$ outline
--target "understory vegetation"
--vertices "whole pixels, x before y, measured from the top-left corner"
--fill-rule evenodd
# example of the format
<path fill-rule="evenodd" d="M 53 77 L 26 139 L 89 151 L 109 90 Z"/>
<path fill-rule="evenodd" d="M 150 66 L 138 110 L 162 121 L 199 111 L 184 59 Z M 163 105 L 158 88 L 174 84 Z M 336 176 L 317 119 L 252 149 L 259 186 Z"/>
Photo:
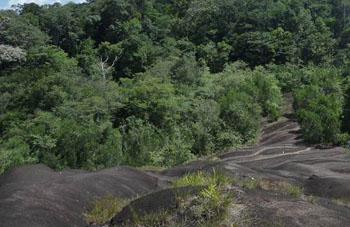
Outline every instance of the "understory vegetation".
<path fill-rule="evenodd" d="M 108 196 L 98 199 L 96 198 L 93 202 L 92 207 L 93 207 L 90 211 L 82 213 L 85 220 L 89 223 L 104 223 L 110 220 L 114 217 L 114 215 L 121 211 L 123 207 L 127 205 L 130 201 L 126 199 L 122 199 L 112 196 L 113 195 L 108 195 Z"/>
<path fill-rule="evenodd" d="M 33 3 L 18 5 L 11 10 L 0 10 L 0 173 L 12 167 L 33 163 L 43 163 L 53 168 L 81 168 L 93 170 L 120 165 L 169 167 L 180 165 L 201 156 L 212 154 L 242 145 L 253 143 L 259 135 L 261 118 L 277 120 L 281 114 L 282 93 L 293 93 L 295 100 L 296 117 L 301 126 L 304 140 L 313 144 L 341 145 L 349 141 L 350 121 L 350 48 L 350 4 L 344 0 L 325 1 L 313 0 L 251 0 L 89 0 L 82 4 L 69 3 L 65 5 L 56 4 L 40 6 Z"/>
<path fill-rule="evenodd" d="M 247 207 L 247 205 L 241 197 L 243 192 L 242 189 L 246 189 L 251 191 L 256 190 L 272 191 L 281 194 L 290 195 L 307 201 L 313 203 L 315 199 L 313 196 L 305 197 L 302 187 L 283 181 L 274 181 L 261 179 L 252 177 L 230 176 L 225 174 L 214 168 L 211 173 L 200 171 L 185 174 L 184 176 L 174 180 L 170 185 L 174 190 L 179 189 L 202 187 L 197 193 L 175 193 L 175 204 L 169 204 L 166 209 L 162 208 L 154 212 L 138 213 L 134 211 L 132 218 L 124 223 L 120 223 L 121 226 L 142 226 L 146 227 L 157 226 L 238 226 L 250 226 L 253 221 L 251 212 Z M 84 214 L 86 220 L 92 224 L 101 224 L 109 222 L 111 218 L 122 210 L 123 206 L 130 206 L 132 211 L 132 202 L 125 203 L 126 200 L 108 196 L 96 201 L 92 209 Z"/>
<path fill-rule="evenodd" d="M 333 197 L 332 202 L 339 205 L 346 206 L 350 207 L 350 197 L 346 197 L 342 198 L 334 198 Z"/>

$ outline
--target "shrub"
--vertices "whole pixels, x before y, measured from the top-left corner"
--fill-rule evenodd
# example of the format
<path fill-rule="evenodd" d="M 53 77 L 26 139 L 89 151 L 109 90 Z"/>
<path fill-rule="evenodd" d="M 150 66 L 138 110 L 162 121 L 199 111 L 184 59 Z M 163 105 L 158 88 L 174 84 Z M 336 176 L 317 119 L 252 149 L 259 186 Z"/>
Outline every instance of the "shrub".
<path fill-rule="evenodd" d="M 230 193 L 226 192 L 212 184 L 206 188 L 201 191 L 199 195 L 195 197 L 191 203 L 188 208 L 190 213 L 193 215 L 198 224 L 201 224 L 213 222 L 215 220 L 220 220 L 224 216 L 228 209 L 230 202 Z"/>
<path fill-rule="evenodd" d="M 0 174 L 2 173 L 9 168 L 18 167 L 25 164 L 30 164 L 35 163 L 38 161 L 36 156 L 30 153 L 30 147 L 18 137 L 12 137 L 11 139 L 4 143 L 0 143 Z"/>
<path fill-rule="evenodd" d="M 140 119 L 133 117 L 127 119 L 125 124 L 120 127 L 122 135 L 123 141 L 123 153 L 125 160 L 125 164 L 139 167 L 147 165 L 151 162 L 150 157 L 152 152 L 158 151 L 161 149 L 162 141 L 161 142 L 162 137 L 159 134 L 154 126 Z"/>
<path fill-rule="evenodd" d="M 262 71 L 261 72 L 262 68 L 258 68 L 257 70 L 253 71 L 247 82 L 247 90 L 251 92 L 251 94 L 255 100 L 261 107 L 264 115 L 269 116 L 273 119 L 278 119 L 280 116 L 280 106 L 282 103 L 282 96 L 280 88 L 276 79 L 272 74 L 268 74 L 266 71 Z"/>
<path fill-rule="evenodd" d="M 342 105 L 341 100 L 333 95 L 326 95 L 319 93 L 317 97 L 308 96 L 312 99 L 305 101 L 302 105 L 306 107 L 300 107 L 297 111 L 297 118 L 301 126 L 303 136 L 305 140 L 311 143 L 337 143 L 337 139 L 340 132 L 340 128 L 341 124 L 340 120 L 342 111 Z M 296 97 L 296 102 L 302 103 L 299 97 Z M 304 94 L 307 95 L 307 87 Z M 312 94 L 312 90 L 310 93 Z"/>
<path fill-rule="evenodd" d="M 191 150 L 193 146 L 193 141 L 190 130 L 184 127 L 180 127 L 174 126 L 170 132 L 159 132 L 162 136 L 161 142 L 162 142 L 161 146 L 159 150 L 155 150 L 150 153 L 150 161 L 149 165 L 153 165 L 167 167 L 171 167 L 180 165 L 190 160 L 192 160 L 196 157 Z"/>
<path fill-rule="evenodd" d="M 316 143 L 340 144 L 344 142 L 346 136 L 341 134 L 342 119 L 344 103 L 344 94 L 341 85 L 341 80 L 339 72 L 337 69 L 331 67 L 325 68 L 310 66 L 301 70 L 304 74 L 302 78 L 303 85 L 293 91 L 294 103 L 293 105 L 296 111 L 297 119 L 301 126 L 303 137 L 307 142 Z"/>

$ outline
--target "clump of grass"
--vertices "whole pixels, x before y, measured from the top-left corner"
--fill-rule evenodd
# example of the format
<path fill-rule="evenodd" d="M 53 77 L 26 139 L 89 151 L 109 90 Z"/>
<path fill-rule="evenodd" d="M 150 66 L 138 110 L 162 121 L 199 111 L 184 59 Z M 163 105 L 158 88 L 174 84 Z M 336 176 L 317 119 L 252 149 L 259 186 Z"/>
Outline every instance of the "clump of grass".
<path fill-rule="evenodd" d="M 211 185 L 207 188 L 202 190 L 200 194 L 195 198 L 202 208 L 203 211 L 202 216 L 207 217 L 205 218 L 211 219 L 217 215 L 221 213 L 220 212 L 223 208 L 226 202 L 226 197 L 224 197 L 222 191 L 220 191 L 215 185 Z"/>
<path fill-rule="evenodd" d="M 315 202 L 315 197 L 312 195 L 308 196 L 307 196 L 306 200 L 310 203 L 314 204 Z"/>
<path fill-rule="evenodd" d="M 283 191 L 290 195 L 298 197 L 302 196 L 304 192 L 304 189 L 296 185 L 287 184 L 285 185 L 281 188 L 282 190 Z"/>
<path fill-rule="evenodd" d="M 269 190 L 280 191 L 297 197 L 301 197 L 304 193 L 304 189 L 301 187 L 297 185 L 294 185 L 284 181 L 277 181 L 261 180 L 260 183 L 260 187 L 265 190 Z"/>
<path fill-rule="evenodd" d="M 217 170 L 213 168 L 213 174 L 211 174 L 201 171 L 186 174 L 182 177 L 177 179 L 172 182 L 172 186 L 176 187 L 197 186 L 207 186 L 212 184 L 217 185 L 222 185 L 229 184 L 233 182 L 233 179 Z"/>
<path fill-rule="evenodd" d="M 217 170 L 213 169 L 213 174 L 209 174 L 202 171 L 187 174 L 181 178 L 179 178 L 172 182 L 173 187 L 199 186 L 207 186 L 212 184 L 220 186 L 221 185 L 227 185 L 232 184 L 238 186 L 247 188 L 251 190 L 258 188 L 265 190 L 271 190 L 284 192 L 290 195 L 300 197 L 304 192 L 303 188 L 299 186 L 291 184 L 287 182 L 283 181 L 278 181 L 264 180 L 254 177 L 230 177 Z"/>
<path fill-rule="evenodd" d="M 161 210 L 157 212 L 149 213 L 139 216 L 134 211 L 132 215 L 133 217 L 130 223 L 126 223 L 126 226 L 151 227 L 156 226 L 220 226 L 218 223 L 224 219 L 227 213 L 231 200 L 232 193 L 227 192 L 224 188 L 210 183 L 210 185 L 201 190 L 196 196 L 186 196 L 179 200 L 175 210 Z"/>
<path fill-rule="evenodd" d="M 186 174 L 183 177 L 176 179 L 172 182 L 172 186 L 177 187 L 196 186 L 202 186 L 209 185 L 212 181 L 211 177 L 207 176 L 209 175 L 201 171 L 198 171 L 198 172 Z"/>
<path fill-rule="evenodd" d="M 156 213 L 148 213 L 143 216 L 140 218 L 135 214 L 134 213 L 132 223 L 126 223 L 125 227 L 126 226 L 130 226 L 145 227 L 151 227 L 155 226 L 159 227 L 164 226 L 168 226 L 168 225 L 171 220 L 169 218 L 172 216 L 165 210 L 160 210 Z"/>
<path fill-rule="evenodd" d="M 349 206 L 350 208 L 350 197 L 346 197 L 342 198 L 333 198 L 332 201 L 333 203 L 344 206 Z"/>
<path fill-rule="evenodd" d="M 261 180 L 259 178 L 251 177 L 235 177 L 234 180 L 234 184 L 243 187 L 250 189 L 250 190 L 258 188 L 261 188 Z"/>
<path fill-rule="evenodd" d="M 217 162 L 215 161 L 220 161 L 221 159 L 215 156 L 208 158 L 208 161 Z"/>
<path fill-rule="evenodd" d="M 85 220 L 89 223 L 104 223 L 109 220 L 113 218 L 116 214 L 122 210 L 122 208 L 126 206 L 129 202 L 129 200 L 119 198 L 109 195 L 103 198 L 95 199 L 93 203 L 93 208 L 89 211 L 83 213 L 83 216 Z"/>
<path fill-rule="evenodd" d="M 198 225 L 202 226 L 204 225 L 208 226 L 212 226 L 221 221 L 225 219 L 226 216 L 233 197 L 233 193 L 227 191 L 217 185 L 211 184 L 206 188 L 201 191 L 198 195 L 180 205 L 182 214 L 180 223 L 186 222 L 186 220 L 190 220 L 191 223 L 187 224 L 198 226 Z"/>
<path fill-rule="evenodd" d="M 213 168 L 212 174 L 201 171 L 187 174 L 180 178 L 175 180 L 172 184 L 175 187 L 200 186 L 206 186 L 198 195 L 183 199 L 183 200 L 178 199 L 179 202 L 178 207 L 179 207 L 177 217 L 175 219 L 177 224 L 182 223 L 188 223 L 185 225 L 190 226 L 194 225 L 199 226 L 207 225 L 211 223 L 216 223 L 223 219 L 228 210 L 228 208 L 232 201 L 233 193 L 229 191 L 227 186 L 233 184 L 234 179 Z"/>

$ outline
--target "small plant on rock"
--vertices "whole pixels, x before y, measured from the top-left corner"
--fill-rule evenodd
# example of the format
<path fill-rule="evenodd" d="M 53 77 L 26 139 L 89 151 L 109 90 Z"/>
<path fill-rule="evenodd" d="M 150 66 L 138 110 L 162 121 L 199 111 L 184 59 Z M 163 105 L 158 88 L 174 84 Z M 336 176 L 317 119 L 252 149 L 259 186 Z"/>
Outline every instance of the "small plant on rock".
<path fill-rule="evenodd" d="M 233 178 L 231 178 L 223 173 L 222 173 L 214 168 L 213 169 L 213 173 L 211 174 L 201 171 L 185 174 L 184 176 L 173 181 L 172 184 L 175 187 L 197 186 L 207 186 L 211 184 L 218 185 L 216 186 L 229 184 L 233 183 Z"/>
<path fill-rule="evenodd" d="M 184 210 L 183 212 L 185 217 L 189 218 L 198 225 L 202 226 L 206 224 L 207 225 L 210 223 L 214 224 L 223 220 L 226 215 L 232 199 L 232 194 L 217 186 L 211 183 L 207 188 L 203 189 L 200 193 L 191 200 L 186 202 L 183 204 Z"/>

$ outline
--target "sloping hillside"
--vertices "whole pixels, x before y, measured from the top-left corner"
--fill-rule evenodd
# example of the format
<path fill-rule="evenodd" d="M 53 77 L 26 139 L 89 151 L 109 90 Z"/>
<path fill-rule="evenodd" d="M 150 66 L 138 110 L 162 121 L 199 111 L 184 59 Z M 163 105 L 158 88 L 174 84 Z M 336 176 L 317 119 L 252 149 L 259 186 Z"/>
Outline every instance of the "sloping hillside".
<path fill-rule="evenodd" d="M 241 188 L 234 202 L 240 204 L 252 219 L 247 225 L 254 226 L 350 226 L 350 207 L 339 203 L 350 198 L 350 162 L 347 158 L 346 150 L 338 147 L 323 149 L 303 145 L 299 137 L 299 127 L 294 118 L 291 106 L 292 98 L 287 95 L 283 116 L 278 122 L 264 122 L 263 132 L 259 142 L 253 146 L 222 154 L 216 157 L 211 157 L 209 161 L 195 161 L 184 166 L 159 172 L 155 171 L 145 171 L 128 167 L 119 167 L 92 172 L 77 170 L 69 170 L 56 172 L 43 165 L 31 165 L 9 170 L 0 177 L 0 226 L 87 226 L 82 217 L 82 213 L 91 207 L 91 202 L 94 198 L 109 195 L 124 198 L 140 197 L 132 203 L 140 211 L 148 212 L 149 209 L 156 211 L 158 207 L 165 208 L 174 191 L 167 189 L 169 182 L 189 172 L 195 172 L 201 170 L 211 172 L 213 168 L 221 171 L 230 176 L 251 179 L 260 179 L 267 184 L 278 186 L 285 184 L 295 185 L 303 189 L 302 196 L 287 195 L 275 190 L 264 190 L 264 186 L 251 189 Z M 111 223 L 118 224 L 126 211 L 124 210 Z"/>

